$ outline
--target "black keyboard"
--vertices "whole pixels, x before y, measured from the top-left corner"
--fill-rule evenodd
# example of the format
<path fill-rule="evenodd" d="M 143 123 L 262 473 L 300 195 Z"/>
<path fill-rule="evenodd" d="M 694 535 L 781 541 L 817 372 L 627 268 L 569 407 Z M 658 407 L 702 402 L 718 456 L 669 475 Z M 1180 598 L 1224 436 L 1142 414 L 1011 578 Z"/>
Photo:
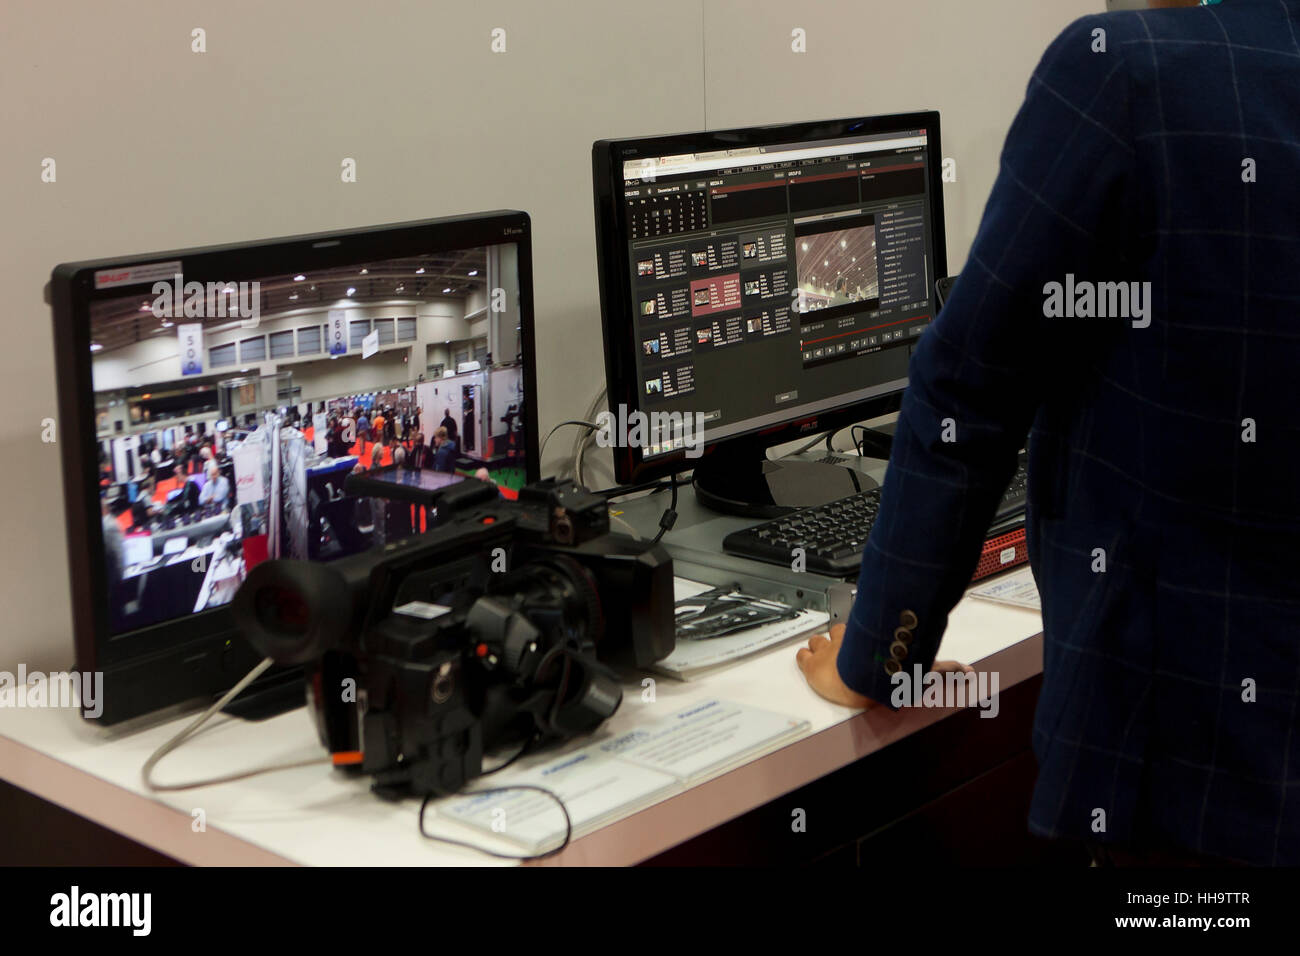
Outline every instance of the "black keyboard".
<path fill-rule="evenodd" d="M 1019 458 L 1017 468 L 1000 502 L 988 536 L 1004 532 L 1010 528 L 1023 523 L 1027 500 L 1027 457 L 1023 451 Z"/>
<path fill-rule="evenodd" d="M 795 567 L 795 548 L 803 548 L 803 570 L 834 577 L 856 576 L 860 566 L 862 553 L 879 507 L 881 490 L 873 489 L 828 503 L 798 510 L 787 515 L 731 533 L 723 541 L 723 549 L 728 553 L 772 564 Z M 1026 458 L 1022 452 L 1017 469 L 999 505 L 990 533 L 1004 533 L 1022 522 L 1027 496 Z"/>

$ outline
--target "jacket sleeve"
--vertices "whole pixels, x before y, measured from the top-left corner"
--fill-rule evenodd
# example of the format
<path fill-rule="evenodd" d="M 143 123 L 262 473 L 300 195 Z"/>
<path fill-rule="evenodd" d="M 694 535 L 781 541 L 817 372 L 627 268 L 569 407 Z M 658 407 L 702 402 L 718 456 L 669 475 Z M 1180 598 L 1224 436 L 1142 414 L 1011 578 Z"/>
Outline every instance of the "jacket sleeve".
<path fill-rule="evenodd" d="M 839 675 L 852 690 L 889 705 L 893 672 L 932 666 L 951 610 L 968 586 L 986 533 L 1056 364 L 1070 360 L 1053 349 L 1056 319 L 1045 318 L 1045 285 L 1065 281 L 1067 273 L 1105 275 L 1117 268 L 1114 251 L 1125 244 L 1134 184 L 1128 72 L 1114 17 L 1098 16 L 1078 20 L 1050 45 L 1030 81 L 1024 103 L 1008 134 L 997 178 L 967 262 L 941 314 L 927 329 L 913 354 L 877 520 L 865 548 L 856 598 L 837 661 Z M 1109 274 L 1115 282 L 1136 276 Z"/>

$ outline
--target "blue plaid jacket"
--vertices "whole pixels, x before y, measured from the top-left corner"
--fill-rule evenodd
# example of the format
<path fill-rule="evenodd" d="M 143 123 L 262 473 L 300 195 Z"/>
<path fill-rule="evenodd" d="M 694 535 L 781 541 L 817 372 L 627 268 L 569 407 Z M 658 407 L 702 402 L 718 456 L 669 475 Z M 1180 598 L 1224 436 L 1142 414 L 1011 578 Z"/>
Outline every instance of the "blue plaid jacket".
<path fill-rule="evenodd" d="M 905 669 L 932 664 L 951 610 L 967 586 L 995 506 L 1028 436 L 1030 560 L 1044 603 L 1044 675 L 1033 739 L 1040 769 L 1028 825 L 1037 834 L 1117 843 L 1169 845 L 1259 864 L 1300 864 L 1300 27 L 1297 0 L 1227 0 L 1220 6 L 1091 16 L 1069 26 L 1044 55 L 1006 142 L 999 175 L 961 278 L 915 352 L 877 521 L 864 555 L 858 595 L 837 665 L 846 684 L 887 703 L 891 654 Z M 1087 283 L 1140 283 L 1096 288 L 1090 311 L 1123 311 L 1126 290 L 1131 318 L 1080 318 Z M 1076 291 L 1075 310 L 1048 303 L 1051 282 Z"/>

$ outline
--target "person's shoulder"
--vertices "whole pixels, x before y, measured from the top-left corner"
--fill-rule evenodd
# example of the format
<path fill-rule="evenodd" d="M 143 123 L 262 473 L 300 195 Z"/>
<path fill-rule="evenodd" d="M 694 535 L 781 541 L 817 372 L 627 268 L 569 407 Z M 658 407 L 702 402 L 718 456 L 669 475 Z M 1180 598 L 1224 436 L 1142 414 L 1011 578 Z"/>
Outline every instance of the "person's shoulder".
<path fill-rule="evenodd" d="M 1134 43 L 1146 34 L 1138 10 L 1085 15 L 1072 21 L 1051 42 L 1041 57 L 1028 84 L 1028 97 L 1050 104 L 1065 103 L 1073 113 L 1094 116 L 1115 109 L 1125 98 L 1132 79 Z M 1108 129 L 1112 123 L 1104 121 Z"/>
<path fill-rule="evenodd" d="M 1266 4 L 1229 4 L 1203 8 L 1176 7 L 1108 12 L 1085 15 L 1071 22 L 1052 43 L 1043 59 L 1044 65 L 1102 53 L 1112 53 L 1132 59 L 1134 50 L 1140 50 L 1150 59 L 1152 49 L 1157 57 L 1170 51 L 1197 52 L 1186 48 L 1205 42 L 1220 44 L 1240 26 L 1265 28 L 1264 21 L 1277 14 Z M 1289 48 L 1291 41 L 1288 32 L 1285 38 Z M 1287 9 L 1279 4 L 1284 15 Z"/>
<path fill-rule="evenodd" d="M 1103 69 L 1109 61 L 1113 67 L 1114 58 L 1122 58 L 1130 42 L 1142 35 L 1143 27 L 1136 10 L 1084 15 L 1068 24 L 1049 45 L 1039 63 L 1036 73 L 1076 73 L 1086 68 Z"/>

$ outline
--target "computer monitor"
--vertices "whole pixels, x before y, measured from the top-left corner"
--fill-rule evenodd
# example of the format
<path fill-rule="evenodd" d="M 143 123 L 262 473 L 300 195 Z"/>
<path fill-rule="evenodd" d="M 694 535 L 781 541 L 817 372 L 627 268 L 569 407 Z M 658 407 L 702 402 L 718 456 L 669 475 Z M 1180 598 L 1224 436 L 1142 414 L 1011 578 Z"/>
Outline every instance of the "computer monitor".
<path fill-rule="evenodd" d="M 323 234 L 59 265 L 51 283 L 75 634 L 79 670 L 104 672 L 103 722 L 110 723 L 223 691 L 257 663 L 253 650 L 237 638 L 228 602 L 252 565 L 276 556 L 329 561 L 427 530 L 426 520 L 389 528 L 385 511 L 343 490 L 348 474 L 394 463 L 396 442 L 406 446 L 405 462 L 432 467 L 435 432 L 445 427 L 459 439 L 444 482 L 485 470 L 507 493 L 538 477 L 530 222 L 523 212 L 505 211 Z M 130 504 L 110 491 L 138 477 L 142 436 L 161 433 L 171 462 L 150 466 Z M 483 355 L 475 372 L 442 378 L 463 353 Z M 145 546 L 166 560 L 142 561 Z M 417 431 L 426 452 L 413 454 Z"/>
<path fill-rule="evenodd" d="M 620 483 L 638 483 L 693 468 L 698 499 L 721 511 L 770 515 L 852 494 L 870 482 L 859 470 L 809 461 L 767 462 L 766 448 L 897 411 L 913 347 L 936 312 L 934 282 L 946 273 L 938 112 L 919 113 L 596 142 L 593 149 L 597 244 L 610 416 L 616 425 L 615 474 Z"/>

